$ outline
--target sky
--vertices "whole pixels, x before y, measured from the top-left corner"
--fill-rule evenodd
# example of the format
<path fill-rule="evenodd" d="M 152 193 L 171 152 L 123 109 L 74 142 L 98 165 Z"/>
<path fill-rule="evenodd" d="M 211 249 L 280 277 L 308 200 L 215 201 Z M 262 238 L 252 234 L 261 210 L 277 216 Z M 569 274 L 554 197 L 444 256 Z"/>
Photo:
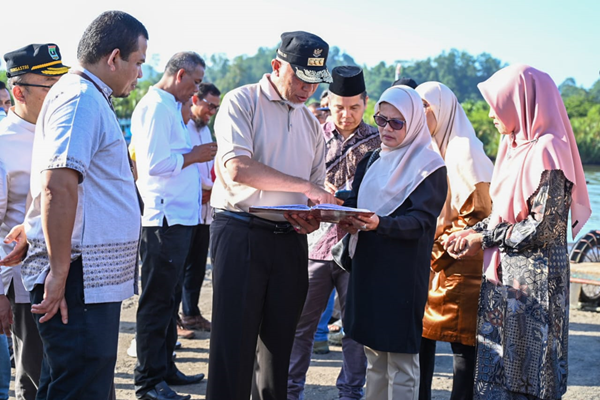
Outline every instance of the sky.
<path fill-rule="evenodd" d="M 2 7 L 0 55 L 31 43 L 57 43 L 67 66 L 75 64 L 77 44 L 86 26 L 103 11 L 115 9 L 130 13 L 145 25 L 149 33 L 147 61 L 161 72 L 170 57 L 178 51 L 192 50 L 207 58 L 219 52 L 229 58 L 244 54 L 253 55 L 259 47 L 273 47 L 277 45 L 281 33 L 286 31 L 305 30 L 319 35 L 332 46 L 336 46 L 353 57 L 357 63 L 371 67 L 382 61 L 390 64 L 400 60 L 423 60 L 454 48 L 475 55 L 486 52 L 508 64 L 521 63 L 528 64 L 549 73 L 558 85 L 571 76 L 580 87 L 588 88 L 599 78 L 600 62 L 600 1 L 594 0 L 506 0 L 500 1 L 476 0 L 361 0 L 290 1 L 260 0 L 230 1 L 225 0 L 165 1 L 118 0 L 86 1 L 63 0 L 51 3 L 46 0 L 31 0 Z M 2 58 L 0 69 L 6 69 Z"/>

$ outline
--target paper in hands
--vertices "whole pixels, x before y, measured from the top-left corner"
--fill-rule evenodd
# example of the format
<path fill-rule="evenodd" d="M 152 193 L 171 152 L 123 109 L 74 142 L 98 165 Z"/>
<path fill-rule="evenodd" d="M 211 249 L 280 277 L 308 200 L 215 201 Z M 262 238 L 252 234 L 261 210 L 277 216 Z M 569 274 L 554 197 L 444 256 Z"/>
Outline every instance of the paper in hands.
<path fill-rule="evenodd" d="M 296 214 L 306 219 L 310 215 L 321 222 L 339 223 L 350 216 L 355 216 L 359 215 L 370 216 L 374 214 L 372 211 L 364 209 L 359 209 L 332 204 L 325 203 L 309 207 L 305 205 L 298 204 L 275 206 L 270 206 L 250 207 L 248 212 L 258 214 Z"/>

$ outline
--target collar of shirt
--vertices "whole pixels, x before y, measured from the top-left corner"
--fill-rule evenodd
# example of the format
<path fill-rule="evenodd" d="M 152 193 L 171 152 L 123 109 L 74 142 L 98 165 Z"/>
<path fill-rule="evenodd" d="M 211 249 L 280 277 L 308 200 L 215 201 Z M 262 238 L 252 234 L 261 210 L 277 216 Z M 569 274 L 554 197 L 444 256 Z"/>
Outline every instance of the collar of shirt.
<path fill-rule="evenodd" d="M 15 107 L 11 107 L 11 108 L 7 114 L 6 119 L 4 123 L 11 124 L 17 126 L 21 129 L 18 134 L 23 133 L 34 135 L 35 133 L 35 125 L 21 118 L 13 111 Z M 0 132 L 0 134 L 4 134 L 4 132 Z"/>
<path fill-rule="evenodd" d="M 167 106 L 175 108 L 177 110 L 180 117 L 180 122 L 185 129 L 185 125 L 183 121 L 183 117 L 181 115 L 181 110 L 182 104 L 176 100 L 175 96 L 168 92 L 153 85 L 149 89 L 149 91 L 153 91 L 155 93 L 160 97 L 161 101 L 165 103 Z"/>
<path fill-rule="evenodd" d="M 346 139 L 338 132 L 334 122 L 330 121 L 326 121 L 322 126 L 326 143 L 335 138 L 336 138 L 342 141 L 342 142 L 349 141 L 353 139 L 357 140 L 365 137 L 367 132 L 369 132 L 369 126 L 363 121 L 361 121 L 356 130 Z"/>
<path fill-rule="evenodd" d="M 154 91 L 159 95 L 162 100 L 175 107 L 180 107 L 180 103 L 178 102 L 177 101 L 174 95 L 160 88 L 158 88 L 155 84 L 148 89 Z"/>
<path fill-rule="evenodd" d="M 102 90 L 103 95 L 109 100 L 112 93 L 114 91 L 99 78 L 92 73 L 90 71 L 79 65 L 75 66 L 71 68 L 83 72 L 91 78 Z"/>
<path fill-rule="evenodd" d="M 275 102 L 279 102 L 283 103 L 287 105 L 291 108 L 296 109 L 304 106 L 304 103 L 292 103 L 282 98 L 271 81 L 270 78 L 271 74 L 264 74 L 262 79 L 259 82 L 260 87 L 261 89 L 269 100 Z"/>

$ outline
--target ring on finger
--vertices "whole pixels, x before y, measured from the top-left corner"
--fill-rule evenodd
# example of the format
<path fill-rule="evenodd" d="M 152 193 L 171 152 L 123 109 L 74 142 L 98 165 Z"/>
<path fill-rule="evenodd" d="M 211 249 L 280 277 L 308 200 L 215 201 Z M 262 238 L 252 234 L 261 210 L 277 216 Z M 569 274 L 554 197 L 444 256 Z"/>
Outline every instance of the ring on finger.
<path fill-rule="evenodd" d="M 361 230 L 367 230 L 367 225 L 366 224 L 361 226 Z"/>

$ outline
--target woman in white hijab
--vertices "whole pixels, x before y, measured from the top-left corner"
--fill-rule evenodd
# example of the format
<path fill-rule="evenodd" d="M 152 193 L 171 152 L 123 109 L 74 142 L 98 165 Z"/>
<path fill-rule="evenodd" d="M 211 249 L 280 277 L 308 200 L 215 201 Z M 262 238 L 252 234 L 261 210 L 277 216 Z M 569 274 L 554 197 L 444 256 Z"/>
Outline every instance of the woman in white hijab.
<path fill-rule="evenodd" d="M 489 190 L 494 165 L 484 152 L 483 146 L 455 95 L 447 86 L 437 82 L 427 82 L 418 86 L 416 90 L 422 98 L 428 125 L 435 145 L 446 162 L 448 177 L 448 193 L 444 207 L 438 219 L 431 261 L 431 275 L 428 298 L 423 321 L 423 337 L 419 356 L 421 372 L 419 400 L 431 400 L 431 386 L 434 372 L 436 341 L 450 342 L 454 357 L 454 376 L 451 400 L 472 399 L 475 362 L 475 338 L 477 319 L 477 308 L 482 274 L 483 254 L 482 250 L 473 258 L 456 260 L 444 250 L 442 242 L 451 234 L 474 225 L 490 214 L 492 205 Z"/>
<path fill-rule="evenodd" d="M 414 90 L 406 86 L 394 86 L 383 93 L 375 108 L 375 122 L 378 126 L 382 144 L 381 148 L 367 154 L 357 167 L 350 198 L 345 202 L 346 206 L 370 209 L 376 213 L 371 217 L 356 218 L 341 225 L 352 235 L 350 246 L 352 265 L 348 290 L 344 326 L 347 336 L 364 345 L 368 360 L 366 399 L 418 399 L 419 371 L 418 355 L 421 340 L 423 312 L 427 296 L 431 253 L 438 216 L 446 198 L 447 184 L 444 162 L 432 145 L 420 97 Z"/>

